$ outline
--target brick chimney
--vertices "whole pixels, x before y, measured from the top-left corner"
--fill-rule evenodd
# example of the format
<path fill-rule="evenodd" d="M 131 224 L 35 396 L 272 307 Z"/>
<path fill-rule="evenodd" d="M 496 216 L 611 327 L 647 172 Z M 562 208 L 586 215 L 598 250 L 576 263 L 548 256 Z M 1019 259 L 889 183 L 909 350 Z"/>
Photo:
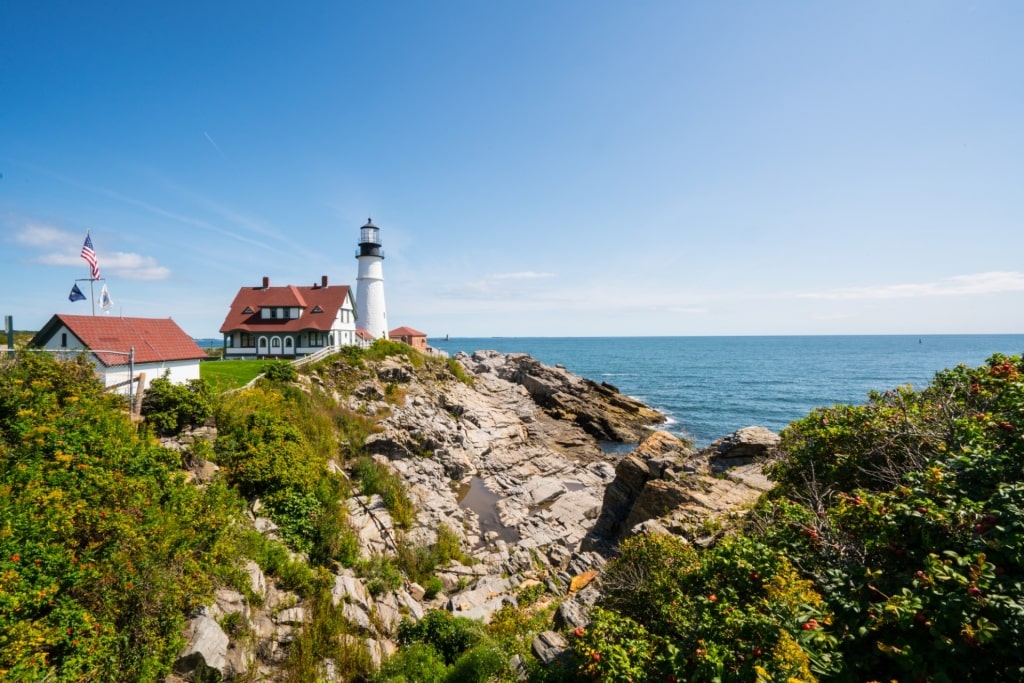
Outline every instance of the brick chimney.
<path fill-rule="evenodd" d="M 328 287 L 328 276 L 326 275 L 322 275 L 321 281 L 321 285 L 324 289 Z"/>
<path fill-rule="evenodd" d="M 270 278 L 267 276 L 263 276 L 262 281 L 262 288 L 266 289 L 269 288 L 270 284 Z"/>

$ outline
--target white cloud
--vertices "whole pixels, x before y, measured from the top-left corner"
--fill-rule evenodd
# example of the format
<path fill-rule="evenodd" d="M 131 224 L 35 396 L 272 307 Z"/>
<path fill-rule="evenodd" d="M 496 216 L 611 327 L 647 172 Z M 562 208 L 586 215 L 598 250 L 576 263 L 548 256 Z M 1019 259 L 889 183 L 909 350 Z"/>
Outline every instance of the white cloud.
<path fill-rule="evenodd" d="M 30 223 L 14 235 L 14 240 L 21 244 L 36 247 L 50 247 L 58 245 L 75 244 L 76 238 L 70 233 L 44 224 Z M 84 236 L 77 239 L 84 241 Z M 78 242 L 79 249 L 82 244 Z"/>
<path fill-rule="evenodd" d="M 81 248 L 84 241 L 84 235 L 74 234 L 64 230 L 40 223 L 29 222 L 13 236 L 14 241 L 25 246 L 41 249 L 48 249 L 50 252 L 28 259 L 29 262 L 53 266 L 69 266 L 87 269 L 87 265 L 81 257 Z M 114 276 L 127 280 L 160 280 L 169 278 L 171 274 L 170 268 L 161 265 L 156 258 L 135 253 L 119 252 L 99 252 L 99 261 L 101 274 Z"/>
<path fill-rule="evenodd" d="M 992 272 L 958 276 L 934 282 L 901 284 L 844 288 L 798 294 L 802 298 L 840 300 L 871 300 L 947 296 L 962 296 L 1017 291 L 1024 291 L 1024 273 L 1009 271 L 995 271 Z"/>

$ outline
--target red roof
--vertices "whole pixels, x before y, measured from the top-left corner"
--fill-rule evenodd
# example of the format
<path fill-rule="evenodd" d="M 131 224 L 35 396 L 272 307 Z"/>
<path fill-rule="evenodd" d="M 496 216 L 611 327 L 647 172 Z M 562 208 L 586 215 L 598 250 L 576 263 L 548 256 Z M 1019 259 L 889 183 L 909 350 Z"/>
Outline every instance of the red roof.
<path fill-rule="evenodd" d="M 127 364 L 128 358 L 124 354 L 134 348 L 134 363 L 148 363 L 181 360 L 202 359 L 206 357 L 205 352 L 170 318 L 146 318 L 55 314 L 32 340 L 33 345 L 43 346 L 64 326 L 106 366 Z M 101 353 L 104 351 L 113 351 L 122 353 Z"/>
<path fill-rule="evenodd" d="M 239 290 L 220 329 L 221 333 L 236 331 L 257 332 L 295 332 L 306 330 L 329 331 L 351 290 L 347 285 L 333 286 L 299 286 L 289 285 L 278 287 L 244 287 Z M 299 307 L 304 310 L 299 318 L 262 319 L 260 312 L 262 307 Z"/>
<path fill-rule="evenodd" d="M 355 335 L 360 338 L 370 340 L 374 340 L 373 335 L 363 328 L 359 328 L 355 330 Z"/>
<path fill-rule="evenodd" d="M 426 333 L 405 326 L 389 331 L 389 337 L 427 337 Z"/>

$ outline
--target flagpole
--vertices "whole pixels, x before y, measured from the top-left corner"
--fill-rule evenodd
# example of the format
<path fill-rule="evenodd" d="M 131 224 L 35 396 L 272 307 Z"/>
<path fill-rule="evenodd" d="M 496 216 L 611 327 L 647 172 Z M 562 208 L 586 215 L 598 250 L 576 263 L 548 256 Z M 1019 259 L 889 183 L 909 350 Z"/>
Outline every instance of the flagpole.
<path fill-rule="evenodd" d="M 92 316 L 95 316 L 95 306 L 94 287 L 93 283 L 96 281 L 90 277 L 89 282 L 90 280 L 90 300 L 92 312 Z"/>

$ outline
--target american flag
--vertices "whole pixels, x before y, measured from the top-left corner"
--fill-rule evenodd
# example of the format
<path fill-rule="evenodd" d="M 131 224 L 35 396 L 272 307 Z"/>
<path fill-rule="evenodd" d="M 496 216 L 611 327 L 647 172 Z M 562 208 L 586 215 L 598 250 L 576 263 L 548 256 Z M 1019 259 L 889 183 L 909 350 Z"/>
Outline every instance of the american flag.
<path fill-rule="evenodd" d="M 89 233 L 88 232 L 81 252 L 81 256 L 90 266 L 92 279 L 96 280 L 100 279 L 100 270 L 98 264 L 98 262 Z"/>

